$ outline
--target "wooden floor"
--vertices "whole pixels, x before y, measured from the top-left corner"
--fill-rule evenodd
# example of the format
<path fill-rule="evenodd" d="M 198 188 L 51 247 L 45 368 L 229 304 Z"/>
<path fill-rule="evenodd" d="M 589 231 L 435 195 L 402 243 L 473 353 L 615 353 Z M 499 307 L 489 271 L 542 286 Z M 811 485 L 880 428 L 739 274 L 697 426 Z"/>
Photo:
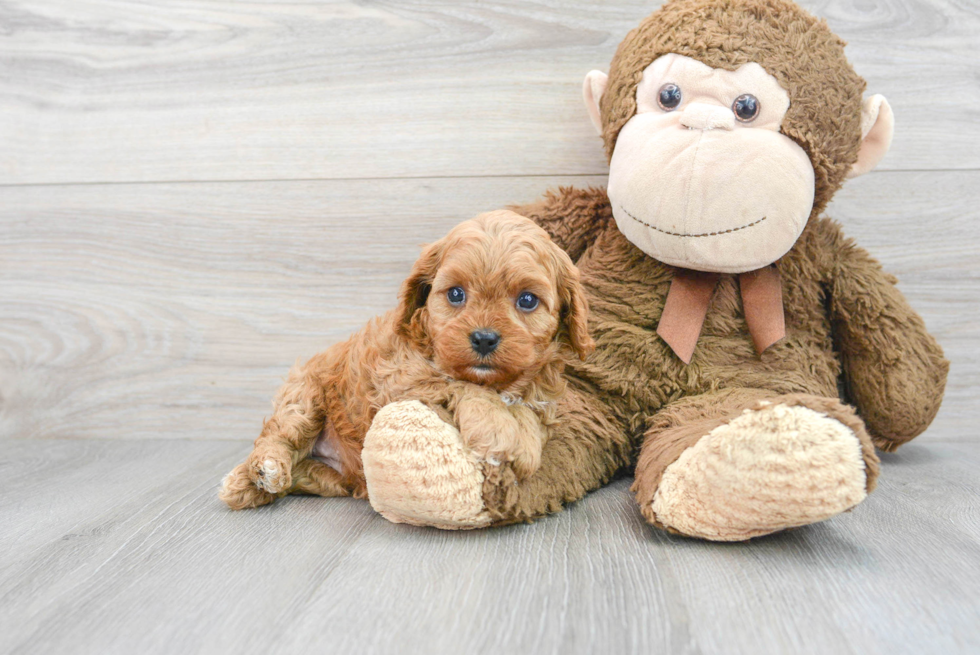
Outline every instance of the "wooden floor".
<path fill-rule="evenodd" d="M 658 4 L 656 0 L 301 2 L 2 0 L 0 15 L 0 653 L 441 652 L 562 653 L 980 653 L 980 120 L 980 5 L 970 0 L 807 0 L 849 44 L 849 58 L 870 86 L 890 99 L 898 122 L 894 146 L 877 171 L 848 183 L 827 211 L 883 262 L 946 350 L 952 365 L 945 405 L 928 433 L 885 460 L 879 489 L 855 511 L 818 525 L 744 544 L 722 545 L 670 537 L 643 524 L 623 479 L 538 524 L 464 534 L 391 525 L 354 499 L 291 498 L 261 510 L 231 514 L 215 498 L 219 479 L 246 453 L 286 369 L 388 309 L 421 244 L 480 211 L 535 198 L 551 185 L 603 185 L 608 167 L 580 100 L 581 79 L 592 68 L 605 69 L 620 38 Z"/>
<path fill-rule="evenodd" d="M 233 513 L 217 507 L 214 481 L 246 452 L 242 444 L 225 441 L 85 440 L 10 441 L 0 464 L 6 487 L 0 507 L 2 562 L 0 566 L 0 633 L 5 651 L 20 653 L 414 652 L 587 653 L 977 653 L 980 575 L 980 446 L 974 444 L 913 445 L 888 457 L 880 489 L 853 512 L 825 523 L 736 546 L 674 538 L 645 525 L 623 479 L 587 497 L 568 511 L 530 525 L 472 532 L 449 532 L 389 524 L 363 500 L 293 497 L 257 511 Z"/>

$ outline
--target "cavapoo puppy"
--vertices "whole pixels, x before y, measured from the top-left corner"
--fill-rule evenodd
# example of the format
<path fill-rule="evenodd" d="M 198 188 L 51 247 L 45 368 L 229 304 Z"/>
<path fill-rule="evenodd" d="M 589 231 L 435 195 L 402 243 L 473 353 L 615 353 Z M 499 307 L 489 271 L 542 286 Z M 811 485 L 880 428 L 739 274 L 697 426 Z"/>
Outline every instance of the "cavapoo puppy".
<path fill-rule="evenodd" d="M 371 321 L 364 329 L 293 369 L 275 398 L 273 415 L 266 422 L 249 458 L 226 476 L 219 496 L 233 509 L 261 506 L 289 493 L 365 497 L 367 492 L 360 454 L 364 438 L 378 409 L 394 401 L 417 400 L 437 411 L 443 419 L 459 428 L 463 441 L 474 453 L 492 463 L 509 462 L 520 479 L 536 471 L 549 428 L 554 422 L 555 401 L 564 392 L 563 367 L 570 352 L 584 359 L 594 346 L 587 329 L 587 306 L 577 270 L 566 253 L 552 243 L 545 231 L 526 218 L 509 211 L 496 211 L 478 216 L 455 227 L 448 235 L 425 249 L 400 291 L 400 307 Z"/>

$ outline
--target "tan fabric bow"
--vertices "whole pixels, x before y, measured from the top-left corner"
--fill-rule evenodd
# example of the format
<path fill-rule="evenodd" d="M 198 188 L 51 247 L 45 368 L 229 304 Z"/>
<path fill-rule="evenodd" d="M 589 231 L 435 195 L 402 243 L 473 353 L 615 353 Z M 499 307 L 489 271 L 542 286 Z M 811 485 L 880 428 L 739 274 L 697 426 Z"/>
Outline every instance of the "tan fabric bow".
<path fill-rule="evenodd" d="M 661 318 L 656 332 L 685 364 L 689 364 L 701 331 L 711 299 L 720 277 L 718 273 L 708 273 L 678 268 L 672 281 Z M 760 355 L 770 346 L 785 336 L 785 327 L 780 276 L 776 266 L 771 266 L 740 274 L 739 281 L 745 319 L 756 350 Z"/>

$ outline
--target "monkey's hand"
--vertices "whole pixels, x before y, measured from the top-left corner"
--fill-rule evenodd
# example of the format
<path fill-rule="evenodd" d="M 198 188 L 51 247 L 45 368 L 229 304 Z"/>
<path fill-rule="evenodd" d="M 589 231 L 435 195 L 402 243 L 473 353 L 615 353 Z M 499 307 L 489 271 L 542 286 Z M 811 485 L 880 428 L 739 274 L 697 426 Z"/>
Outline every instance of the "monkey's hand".
<path fill-rule="evenodd" d="M 849 400 L 858 406 L 876 446 L 890 452 L 926 429 L 937 412 L 943 396 L 949 364 L 936 340 L 927 332 L 923 320 L 909 305 L 903 295 L 895 286 L 895 278 L 883 272 L 879 264 L 865 251 L 849 242 L 840 245 L 838 265 L 832 284 L 830 303 L 834 332 L 840 347 Z"/>

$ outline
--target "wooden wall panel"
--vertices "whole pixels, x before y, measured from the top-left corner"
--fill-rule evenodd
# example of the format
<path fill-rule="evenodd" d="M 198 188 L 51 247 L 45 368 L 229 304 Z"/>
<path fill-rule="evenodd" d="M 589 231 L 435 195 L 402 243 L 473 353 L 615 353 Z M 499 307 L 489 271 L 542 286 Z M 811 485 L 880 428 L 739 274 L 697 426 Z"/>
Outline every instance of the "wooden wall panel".
<path fill-rule="evenodd" d="M 65 186 L 0 188 L 0 390 L 0 434 L 9 436 L 141 438 L 245 438 L 255 434 L 277 385 L 292 363 L 344 337 L 372 316 L 394 306 L 397 290 L 424 242 L 434 240 L 454 224 L 481 211 L 532 199 L 556 184 L 602 184 L 600 177 L 518 177 L 292 182 Z M 902 279 L 902 288 L 947 349 L 953 364 L 948 401 L 928 438 L 978 439 L 974 426 L 980 419 L 977 340 L 980 335 L 980 287 L 976 265 L 976 226 L 980 220 L 980 172 L 924 172 L 920 173 L 874 173 L 850 182 L 830 209 L 852 235 Z"/>
<path fill-rule="evenodd" d="M 233 3 L 205 0 L 159 3 L 129 0 L 6 0 L 0 9 L 0 184 L 138 181 L 313 179 L 458 176 L 603 174 L 606 164 L 581 102 L 581 81 L 590 68 L 606 69 L 619 40 L 659 3 L 648 0 L 501 2 L 460 1 L 352 3 L 348 2 Z M 810 0 L 803 3 L 849 42 L 849 57 L 871 88 L 891 98 L 899 127 L 893 151 L 882 164 L 884 170 L 964 169 L 980 167 L 980 123 L 974 119 L 980 98 L 976 66 L 976 36 L 980 31 L 980 6 L 967 0 L 887 0 L 840 2 Z"/>

